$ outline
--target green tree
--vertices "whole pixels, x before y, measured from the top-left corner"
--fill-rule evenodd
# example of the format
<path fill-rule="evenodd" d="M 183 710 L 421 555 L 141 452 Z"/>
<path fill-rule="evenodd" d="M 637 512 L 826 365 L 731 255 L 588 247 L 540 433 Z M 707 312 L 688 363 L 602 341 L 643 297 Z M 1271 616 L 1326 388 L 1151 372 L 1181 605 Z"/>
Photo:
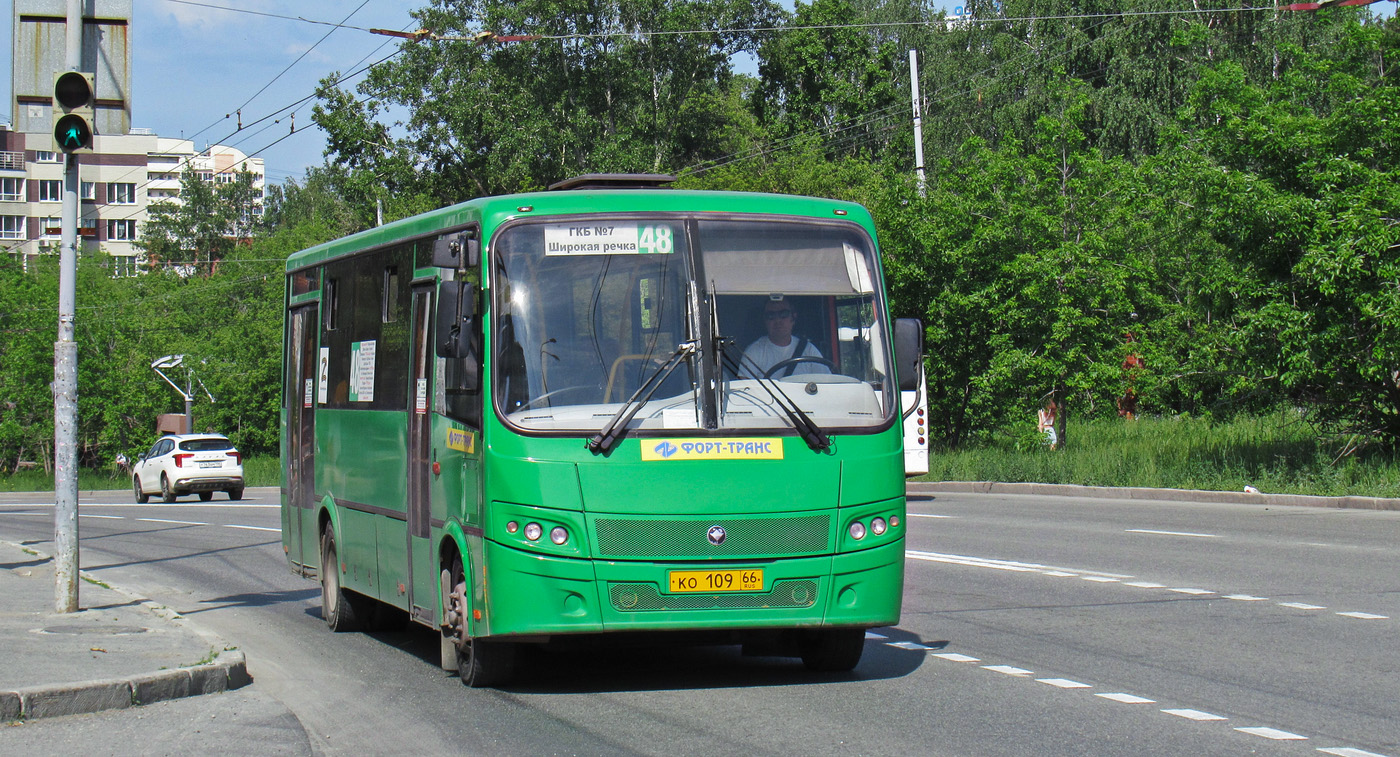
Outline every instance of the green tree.
<path fill-rule="evenodd" d="M 328 83 L 314 118 L 330 136 L 327 159 L 354 172 L 367 173 L 386 185 L 429 195 L 442 204 L 487 194 L 535 189 L 574 174 L 613 171 L 670 171 L 719 154 L 712 137 L 720 130 L 725 88 L 732 82 L 729 56 L 757 45 L 751 33 L 722 31 L 767 25 L 779 17 L 776 5 L 767 2 L 619 0 L 604 3 L 546 0 L 512 3 L 487 0 L 459 3 L 440 0 L 415 14 L 425 29 L 462 41 L 428 41 L 406 44 L 400 56 L 375 68 L 359 88 L 363 101 Z M 401 139 L 388 140 L 388 126 L 377 120 L 390 105 L 408 110 Z M 544 40 L 518 42 L 469 41 L 483 28 L 500 35 L 544 35 Z"/>
<path fill-rule="evenodd" d="M 208 181 L 194 170 L 187 170 L 182 174 L 179 198 L 150 204 L 147 219 L 136 243 L 146 254 L 150 262 L 177 265 L 185 264 L 211 271 L 214 262 L 226 256 L 238 242 L 250 239 L 257 222 L 258 197 L 253 175 L 246 171 L 230 175 L 231 181 Z"/>

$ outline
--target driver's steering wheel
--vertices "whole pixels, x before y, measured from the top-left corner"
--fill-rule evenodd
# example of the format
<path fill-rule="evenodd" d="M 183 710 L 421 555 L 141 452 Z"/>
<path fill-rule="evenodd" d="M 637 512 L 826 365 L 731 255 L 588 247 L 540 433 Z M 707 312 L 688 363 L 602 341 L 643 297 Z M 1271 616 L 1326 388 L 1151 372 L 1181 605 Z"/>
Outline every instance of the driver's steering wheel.
<path fill-rule="evenodd" d="M 818 363 L 824 365 L 834 373 L 836 370 L 834 363 L 824 358 L 811 356 L 800 356 L 782 360 L 770 367 L 764 374 L 765 379 L 771 378 L 779 371 L 791 365 L 802 363 Z"/>

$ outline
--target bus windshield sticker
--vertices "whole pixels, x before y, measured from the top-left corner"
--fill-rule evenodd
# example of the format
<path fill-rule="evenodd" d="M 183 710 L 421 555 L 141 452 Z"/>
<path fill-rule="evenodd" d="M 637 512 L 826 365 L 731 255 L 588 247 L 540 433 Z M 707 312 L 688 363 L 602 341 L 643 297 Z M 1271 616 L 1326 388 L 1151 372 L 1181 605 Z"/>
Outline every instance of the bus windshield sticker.
<path fill-rule="evenodd" d="M 447 430 L 446 445 L 448 448 L 469 454 L 474 454 L 474 448 L 475 436 L 473 432 L 462 429 L 449 427 Z"/>
<path fill-rule="evenodd" d="M 353 402 L 372 402 L 374 398 L 376 341 L 372 340 L 351 343 L 351 377 L 348 389 L 348 401 Z"/>
<path fill-rule="evenodd" d="M 675 242 L 672 227 L 666 224 L 647 225 L 595 222 L 591 223 L 559 224 L 544 226 L 545 255 L 550 256 L 634 254 L 671 254 L 674 250 Z"/>
<path fill-rule="evenodd" d="M 783 459 L 783 441 L 777 438 L 746 438 L 712 439 L 697 438 L 693 439 L 671 439 L 649 440 L 642 444 L 641 457 L 643 461 L 708 460 Z"/>

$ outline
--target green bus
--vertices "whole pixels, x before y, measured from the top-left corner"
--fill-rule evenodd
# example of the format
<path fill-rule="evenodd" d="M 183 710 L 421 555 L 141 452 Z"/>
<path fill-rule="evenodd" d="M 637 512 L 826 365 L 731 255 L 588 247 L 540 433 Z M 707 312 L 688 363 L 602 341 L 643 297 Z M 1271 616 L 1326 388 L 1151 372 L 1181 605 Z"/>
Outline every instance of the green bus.
<path fill-rule="evenodd" d="M 481 198 L 402 220 L 298 252 L 287 260 L 282 434 L 282 539 L 291 569 L 321 582 L 324 618 L 333 631 L 357 629 L 394 614 L 441 631 L 444 667 L 474 687 L 506 681 L 522 644 L 583 648 L 607 636 L 745 645 L 749 652 L 800 657 L 811 670 L 847 671 L 859 663 L 866 630 L 900 619 L 906 523 L 900 389 L 912 389 L 922 364 L 920 323 L 889 320 L 872 218 L 860 205 L 818 198 L 671 189 L 664 175 L 580 176 L 542 192 Z"/>

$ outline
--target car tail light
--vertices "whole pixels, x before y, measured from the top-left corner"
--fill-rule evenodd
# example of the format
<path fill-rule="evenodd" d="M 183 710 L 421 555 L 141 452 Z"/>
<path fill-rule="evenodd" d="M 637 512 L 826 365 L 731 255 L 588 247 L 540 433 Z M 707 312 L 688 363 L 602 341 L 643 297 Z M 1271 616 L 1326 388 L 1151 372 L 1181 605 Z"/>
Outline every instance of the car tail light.
<path fill-rule="evenodd" d="M 174 454 L 174 459 L 176 467 L 183 467 L 183 462 L 187 459 L 195 456 L 192 454 Z"/>
<path fill-rule="evenodd" d="M 228 456 L 233 458 L 235 463 L 241 465 L 241 453 L 237 451 L 231 451 L 227 453 Z"/>

